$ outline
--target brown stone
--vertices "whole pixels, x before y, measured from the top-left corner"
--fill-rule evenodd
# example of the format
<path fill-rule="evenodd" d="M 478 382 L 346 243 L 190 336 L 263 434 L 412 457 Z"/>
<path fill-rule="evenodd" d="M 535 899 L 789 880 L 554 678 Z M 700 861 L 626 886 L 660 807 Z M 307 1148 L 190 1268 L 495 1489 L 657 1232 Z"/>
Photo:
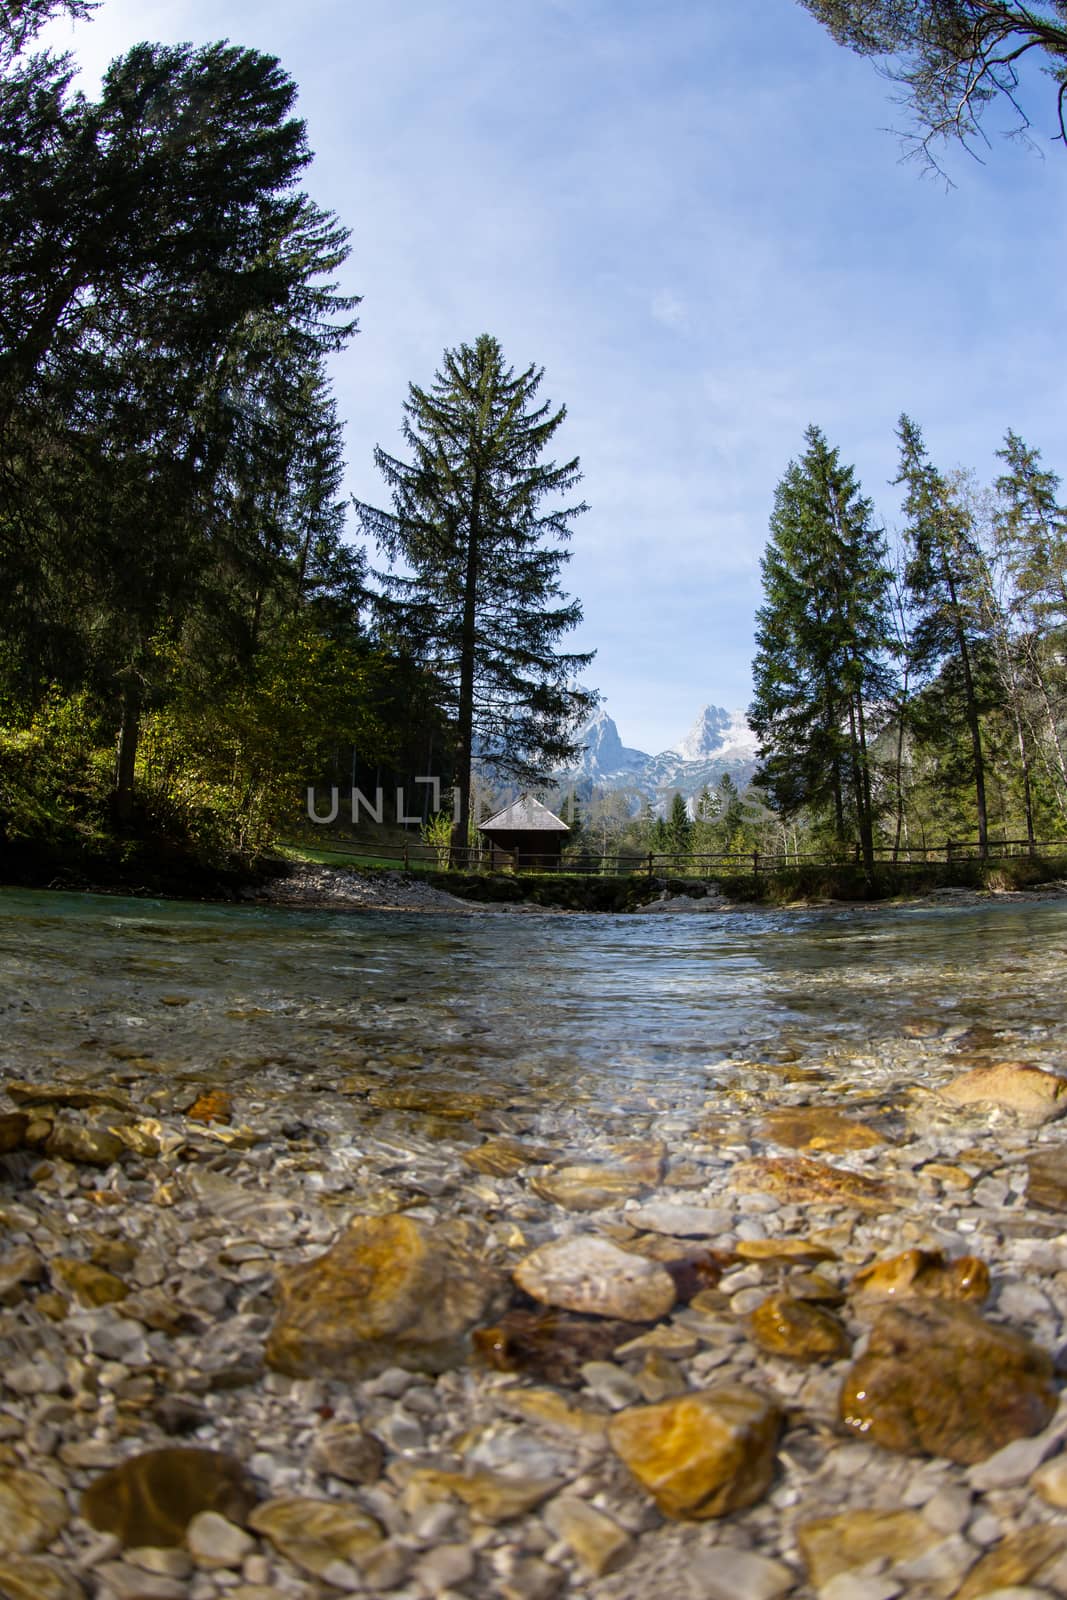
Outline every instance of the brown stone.
<path fill-rule="evenodd" d="M 564 1494 L 551 1501 L 545 1512 L 545 1520 L 551 1531 L 570 1548 L 580 1567 L 589 1577 L 596 1578 L 614 1570 L 624 1562 L 632 1545 L 631 1537 L 612 1518 L 577 1496 Z"/>
<path fill-rule="evenodd" d="M 637 1197 L 645 1191 L 647 1184 L 643 1177 L 628 1170 L 603 1166 L 568 1166 L 532 1179 L 530 1186 L 540 1197 L 570 1210 L 589 1211 L 617 1205 L 627 1199 Z"/>
<path fill-rule="evenodd" d="M 190 1120 L 203 1123 L 228 1123 L 232 1120 L 233 1110 L 233 1098 L 231 1094 L 221 1089 L 212 1089 L 200 1093 L 187 1109 L 186 1114 Z"/>
<path fill-rule="evenodd" d="M 956 1106 L 987 1105 L 992 1108 L 1011 1110 L 1028 1123 L 1040 1124 L 1062 1115 L 1067 1111 L 1067 1079 L 1024 1062 L 1006 1061 L 976 1068 L 956 1078 L 940 1090 L 941 1098 Z"/>
<path fill-rule="evenodd" d="M 50 1267 L 54 1288 L 71 1295 L 83 1307 L 98 1307 L 124 1300 L 129 1293 L 128 1286 L 116 1275 L 91 1263 L 69 1258 L 53 1258 Z"/>
<path fill-rule="evenodd" d="M 813 1587 L 819 1590 L 839 1575 L 878 1561 L 893 1561 L 920 1556 L 944 1537 L 916 1511 L 907 1509 L 883 1510 L 860 1509 L 801 1523 L 796 1530 L 797 1543 Z"/>
<path fill-rule="evenodd" d="M 1067 1210 L 1067 1149 L 1057 1146 L 1035 1152 L 1027 1159 L 1028 1182 L 1026 1199 L 1029 1203 L 1048 1210 L 1059 1211 Z"/>
<path fill-rule="evenodd" d="M 955 1600 L 975 1600 L 999 1590 L 1025 1586 L 1038 1579 L 1046 1567 L 1067 1550 L 1067 1529 L 1060 1526 L 1039 1525 L 1024 1529 L 1003 1539 L 976 1563 L 956 1593 Z"/>
<path fill-rule="evenodd" d="M 778 1196 L 786 1203 L 821 1205 L 840 1205 L 868 1211 L 880 1211 L 896 1200 L 885 1183 L 810 1157 L 799 1156 L 782 1158 L 756 1158 L 740 1162 L 732 1169 L 731 1180 L 733 1188 L 739 1192 L 767 1192 Z"/>
<path fill-rule="evenodd" d="M 53 1124 L 44 1146 L 47 1156 L 79 1164 L 107 1167 L 120 1159 L 126 1148 L 122 1140 L 108 1130 L 91 1128 L 57 1119 Z"/>
<path fill-rule="evenodd" d="M 534 1312 L 513 1310 L 508 1312 L 493 1326 L 476 1330 L 473 1336 L 475 1350 L 484 1362 L 498 1371 L 520 1372 L 566 1387 L 579 1387 L 583 1381 L 581 1367 L 587 1361 L 608 1360 L 620 1342 L 633 1337 L 634 1323 L 615 1319 L 585 1317 L 553 1310 Z"/>
<path fill-rule="evenodd" d="M 37 1251 L 28 1245 L 14 1249 L 0 1258 L 0 1305 L 11 1306 L 18 1304 L 24 1297 L 26 1286 L 41 1281 L 45 1272 L 43 1260 Z"/>
<path fill-rule="evenodd" d="M 44 1478 L 35 1473 L 16 1467 L 0 1466 L 0 1556 L 31 1554 L 44 1549 L 68 1523 L 68 1510 L 65 1496 Z"/>
<path fill-rule="evenodd" d="M 655 1321 L 666 1315 L 676 1302 L 676 1290 L 672 1278 L 663 1265 L 619 1248 L 608 1240 L 589 1235 L 580 1235 L 545 1243 L 521 1261 L 514 1270 L 513 1277 L 520 1288 L 540 1302 L 564 1309 L 632 1322 Z"/>
<path fill-rule="evenodd" d="M 1040 1432 L 1057 1409 L 1052 1358 L 1017 1332 L 988 1323 L 967 1305 L 920 1299 L 884 1309 L 872 1329 L 867 1350 L 847 1373 L 840 1400 L 840 1414 L 847 1427 L 892 1450 L 941 1456 L 967 1465 L 981 1461 L 1014 1439 Z"/>
<path fill-rule="evenodd" d="M 751 1315 L 750 1327 L 753 1338 L 759 1346 L 770 1353 L 803 1362 L 834 1360 L 848 1355 L 851 1350 L 851 1340 L 842 1322 L 831 1313 L 811 1302 L 780 1293 L 769 1296 Z"/>
<path fill-rule="evenodd" d="M 473 1232 L 458 1221 L 429 1226 L 401 1214 L 356 1219 L 326 1253 L 309 1262 L 282 1270 L 277 1277 L 281 1306 L 267 1343 L 266 1358 L 269 1365 L 292 1376 L 333 1375 L 361 1379 L 392 1365 L 436 1373 L 464 1362 L 469 1354 L 469 1335 L 488 1310 L 502 1280 L 475 1254 Z"/>
<path fill-rule="evenodd" d="M 23 1113 L 0 1113 L 0 1154 L 16 1151 L 23 1146 L 30 1119 Z"/>
<path fill-rule="evenodd" d="M 813 1264 L 836 1259 L 835 1251 L 810 1239 L 778 1237 L 754 1240 L 739 1240 L 734 1249 L 736 1256 L 746 1261 Z"/>
<path fill-rule="evenodd" d="M 414 1468 L 407 1477 L 408 1484 L 432 1496 L 445 1496 L 459 1498 L 478 1519 L 490 1523 L 499 1523 L 525 1514 L 558 1491 L 562 1484 L 562 1478 L 537 1478 L 508 1475 L 481 1469 L 465 1472 L 458 1472 L 432 1468 Z"/>
<path fill-rule="evenodd" d="M 469 1120 L 478 1114 L 496 1107 L 500 1103 L 495 1097 L 486 1093 L 450 1091 L 435 1089 L 381 1087 L 373 1089 L 368 1096 L 368 1103 L 380 1109 L 407 1110 L 428 1113 L 438 1117 L 457 1120 Z"/>
<path fill-rule="evenodd" d="M 505 1178 L 512 1176 L 527 1166 L 549 1160 L 552 1153 L 542 1148 L 524 1144 L 519 1141 L 507 1138 L 496 1138 L 487 1140 L 475 1149 L 464 1152 L 462 1158 L 466 1165 L 478 1172 L 492 1177 Z"/>
<path fill-rule="evenodd" d="M 643 1407 L 630 1408 L 617 1414 L 608 1424 L 608 1438 L 612 1448 L 668 1517 L 700 1521 L 746 1507 L 763 1497 L 772 1480 L 782 1415 L 774 1401 L 742 1385 L 729 1385 Z"/>
<path fill-rule="evenodd" d="M 108 1107 L 131 1112 L 134 1108 L 128 1097 L 115 1090 L 71 1085 L 42 1085 L 19 1080 L 7 1080 L 6 1089 L 9 1096 L 17 1105 L 60 1107 L 83 1109 L 98 1107 Z"/>
<path fill-rule="evenodd" d="M 233 1457 L 207 1449 L 166 1447 L 137 1455 L 95 1478 L 81 1497 L 81 1513 L 96 1530 L 116 1535 L 125 1546 L 181 1546 L 188 1523 L 201 1511 L 213 1510 L 237 1523 L 242 1523 L 256 1500 L 240 1463 Z"/>
<path fill-rule="evenodd" d="M 350 1483 L 362 1484 L 375 1482 L 381 1475 L 384 1462 L 384 1450 L 378 1439 L 364 1430 L 357 1422 L 329 1424 L 316 1438 L 311 1453 L 311 1464 L 316 1470 Z"/>
<path fill-rule="evenodd" d="M 45 1558 L 24 1557 L 15 1562 L 0 1560 L 0 1600 L 84 1600 L 85 1590 L 69 1569 Z"/>
<path fill-rule="evenodd" d="M 856 1273 L 852 1281 L 852 1289 L 862 1297 L 904 1299 L 920 1295 L 947 1300 L 981 1303 L 989 1296 L 990 1276 L 986 1263 L 973 1255 L 947 1260 L 942 1251 L 914 1248 L 890 1258 L 876 1262 Z"/>
<path fill-rule="evenodd" d="M 867 1124 L 857 1121 L 834 1108 L 813 1108 L 784 1109 L 773 1113 L 764 1120 L 760 1130 L 763 1137 L 777 1144 L 797 1149 L 805 1149 L 832 1153 L 869 1148 L 886 1143 L 885 1137 Z"/>
<path fill-rule="evenodd" d="M 249 1526 L 270 1540 L 277 1550 L 295 1564 L 313 1575 L 320 1576 L 335 1562 L 356 1561 L 382 1542 L 385 1533 L 374 1518 L 354 1504 L 295 1496 L 273 1498 L 257 1506 L 248 1518 Z"/>

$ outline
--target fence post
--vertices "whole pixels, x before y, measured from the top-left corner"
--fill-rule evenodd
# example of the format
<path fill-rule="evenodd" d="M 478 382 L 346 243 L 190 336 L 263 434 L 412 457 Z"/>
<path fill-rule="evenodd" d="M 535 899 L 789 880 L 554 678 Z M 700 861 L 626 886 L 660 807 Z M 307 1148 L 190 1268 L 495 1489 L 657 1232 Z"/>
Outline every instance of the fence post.
<path fill-rule="evenodd" d="M 648 857 L 647 867 L 650 885 L 653 877 L 653 855 L 650 850 Z"/>
<path fill-rule="evenodd" d="M 514 852 L 514 871 L 517 875 L 520 870 L 520 851 L 517 847 Z"/>
<path fill-rule="evenodd" d="M 951 840 L 946 840 L 946 862 L 951 862 L 954 848 L 954 842 Z"/>
<path fill-rule="evenodd" d="M 759 867 L 759 850 L 753 850 L 753 870 L 754 876 L 758 877 Z"/>

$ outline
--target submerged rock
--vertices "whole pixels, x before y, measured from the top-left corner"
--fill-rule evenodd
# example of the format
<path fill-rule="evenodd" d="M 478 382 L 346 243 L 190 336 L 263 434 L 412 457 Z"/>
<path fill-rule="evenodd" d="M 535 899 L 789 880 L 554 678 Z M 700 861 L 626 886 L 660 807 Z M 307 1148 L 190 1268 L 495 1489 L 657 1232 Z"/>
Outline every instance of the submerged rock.
<path fill-rule="evenodd" d="M 67 1570 L 57 1562 L 31 1557 L 12 1562 L 0 1559 L 0 1595 L 5 1600 L 84 1600 L 85 1591 L 79 1581 Z"/>
<path fill-rule="evenodd" d="M 916 1510 L 902 1508 L 886 1510 L 857 1509 L 799 1524 L 796 1531 L 797 1543 L 813 1587 L 820 1590 L 838 1576 L 873 1563 L 920 1556 L 941 1541 L 943 1535 Z"/>
<path fill-rule="evenodd" d="M 764 1138 L 785 1146 L 833 1153 L 874 1147 L 887 1143 L 885 1136 L 866 1124 L 855 1120 L 833 1107 L 804 1107 L 777 1111 L 765 1119 L 760 1130 Z"/>
<path fill-rule="evenodd" d="M 280 1309 L 266 1345 L 266 1362 L 291 1376 L 333 1375 L 361 1379 L 395 1365 L 434 1373 L 462 1363 L 469 1354 L 469 1334 L 486 1313 L 502 1279 L 473 1252 L 471 1231 L 460 1221 L 430 1226 L 400 1214 L 356 1219 L 323 1256 L 279 1272 Z"/>
<path fill-rule="evenodd" d="M 1051 1419 L 1057 1403 L 1052 1357 L 1015 1331 L 988 1323 L 967 1306 L 930 1300 L 885 1309 L 873 1326 L 867 1350 L 848 1371 L 840 1399 L 840 1414 L 846 1426 L 887 1448 L 907 1453 L 927 1453 L 969 1465 L 985 1459 L 1013 1439 L 1038 1433 Z"/>
<path fill-rule="evenodd" d="M 68 1510 L 65 1496 L 44 1478 L 35 1473 L 18 1468 L 0 1466 L 0 1556 L 31 1554 L 44 1549 L 68 1523 Z"/>
<path fill-rule="evenodd" d="M 620 1248 L 607 1240 L 585 1234 L 543 1244 L 518 1264 L 513 1273 L 516 1283 L 531 1297 L 554 1307 L 632 1322 L 656 1321 L 667 1314 L 676 1302 L 675 1282 L 662 1264 Z"/>
<path fill-rule="evenodd" d="M 750 1327 L 754 1340 L 764 1350 L 793 1360 L 807 1362 L 839 1359 L 851 1352 L 851 1340 L 841 1320 L 816 1304 L 784 1294 L 773 1294 L 761 1303 L 750 1316 Z"/>
<path fill-rule="evenodd" d="M 840 1205 L 871 1211 L 880 1211 L 895 1201 L 889 1186 L 878 1180 L 808 1157 L 765 1157 L 741 1161 L 732 1171 L 732 1185 L 739 1192 L 766 1192 L 777 1196 L 785 1203 Z"/>
<path fill-rule="evenodd" d="M 376 1520 L 356 1505 L 304 1497 L 277 1497 L 259 1505 L 248 1518 L 249 1526 L 270 1540 L 278 1551 L 304 1570 L 320 1577 L 335 1563 L 357 1560 L 380 1544 L 386 1536 Z"/>
<path fill-rule="evenodd" d="M 240 1524 L 256 1500 L 239 1461 L 232 1456 L 206 1449 L 166 1447 L 137 1455 L 97 1477 L 81 1496 L 81 1513 L 96 1530 L 116 1535 L 125 1546 L 181 1546 L 189 1523 L 199 1512 L 214 1511 Z"/>
<path fill-rule="evenodd" d="M 633 1337 L 633 1323 L 619 1319 L 587 1318 L 551 1310 L 539 1312 L 512 1310 L 491 1327 L 476 1330 L 473 1336 L 475 1349 L 486 1364 L 500 1371 L 521 1372 L 564 1386 L 577 1387 L 582 1383 L 581 1368 L 585 1362 L 608 1359 L 621 1342 Z"/>
<path fill-rule="evenodd" d="M 644 1178 L 634 1171 L 606 1166 L 583 1166 L 563 1167 L 531 1180 L 531 1187 L 536 1194 L 569 1210 L 586 1211 L 615 1206 L 627 1199 L 639 1196 L 648 1186 Z"/>
<path fill-rule="evenodd" d="M 941 1250 L 930 1251 L 916 1248 L 874 1263 L 858 1272 L 852 1280 L 852 1289 L 861 1296 L 870 1296 L 873 1301 L 883 1297 L 905 1298 L 923 1296 L 947 1300 L 981 1303 L 989 1296 L 990 1276 L 986 1263 L 973 1255 L 948 1260 Z"/>
<path fill-rule="evenodd" d="M 1067 1149 L 1056 1147 L 1038 1151 L 1027 1159 L 1028 1182 L 1026 1197 L 1028 1202 L 1044 1209 L 1056 1211 L 1067 1210 Z"/>
<path fill-rule="evenodd" d="M 955 1079 L 940 1090 L 941 1098 L 956 1106 L 988 1105 L 992 1108 L 1011 1110 L 1027 1123 L 1040 1124 L 1063 1115 L 1067 1110 L 1067 1079 L 1024 1062 L 1005 1061 L 987 1066 L 979 1066 Z"/>
<path fill-rule="evenodd" d="M 731 1385 L 621 1412 L 609 1422 L 607 1432 L 611 1447 L 667 1516 L 686 1520 L 704 1520 L 752 1505 L 764 1495 L 773 1477 L 782 1413 L 773 1399 L 741 1385 Z"/>

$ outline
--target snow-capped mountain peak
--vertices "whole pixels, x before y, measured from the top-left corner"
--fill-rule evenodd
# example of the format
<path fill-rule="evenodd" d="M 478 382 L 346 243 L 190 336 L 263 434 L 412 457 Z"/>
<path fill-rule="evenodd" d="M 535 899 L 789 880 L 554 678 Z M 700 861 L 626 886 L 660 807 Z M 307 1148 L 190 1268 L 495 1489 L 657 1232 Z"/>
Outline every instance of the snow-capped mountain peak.
<path fill-rule="evenodd" d="M 703 761 L 728 755 L 739 760 L 755 759 L 758 745 L 757 738 L 748 725 L 745 713 L 741 710 L 729 711 L 713 705 L 705 705 L 688 733 L 670 749 L 685 761 Z"/>

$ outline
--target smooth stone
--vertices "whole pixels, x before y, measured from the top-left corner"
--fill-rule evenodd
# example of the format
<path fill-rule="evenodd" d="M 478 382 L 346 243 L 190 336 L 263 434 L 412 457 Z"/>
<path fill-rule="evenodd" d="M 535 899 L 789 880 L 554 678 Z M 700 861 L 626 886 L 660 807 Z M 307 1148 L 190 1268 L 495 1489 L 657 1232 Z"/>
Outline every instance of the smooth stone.
<path fill-rule="evenodd" d="M 558 1386 L 577 1387 L 582 1379 L 582 1368 L 587 1362 L 607 1359 L 633 1331 L 633 1324 L 619 1318 L 585 1317 L 548 1308 L 543 1311 L 510 1310 L 492 1327 L 474 1330 L 473 1346 L 482 1361 L 499 1371 L 521 1372 L 550 1381 Z"/>
<path fill-rule="evenodd" d="M 236 1522 L 243 1522 L 255 1498 L 240 1462 L 233 1457 L 209 1449 L 165 1447 L 134 1456 L 96 1478 L 81 1496 L 81 1513 L 96 1530 L 115 1534 L 124 1545 L 164 1547 L 183 1544 L 189 1521 L 202 1511 L 216 1511 Z"/>
<path fill-rule="evenodd" d="M 642 1175 L 612 1167 L 584 1166 L 571 1166 L 557 1169 L 550 1173 L 533 1178 L 529 1187 L 539 1196 L 569 1210 L 588 1211 L 617 1205 L 644 1192 L 648 1186 Z"/>
<path fill-rule="evenodd" d="M 206 1569 L 236 1569 L 255 1548 L 255 1541 L 240 1527 L 215 1511 L 204 1511 L 192 1518 L 186 1531 L 186 1540 L 190 1554 L 199 1567 Z"/>
<path fill-rule="evenodd" d="M 1058 1509 L 1067 1509 L 1067 1454 L 1061 1454 L 1040 1466 L 1031 1479 L 1031 1487 L 1046 1503 Z"/>
<path fill-rule="evenodd" d="M 98 1591 L 103 1600 L 187 1600 L 189 1591 L 187 1582 L 160 1575 L 148 1573 L 121 1562 L 101 1562 L 94 1568 L 94 1576 L 103 1581 L 105 1587 Z"/>
<path fill-rule="evenodd" d="M 587 1502 L 573 1495 L 560 1495 L 547 1506 L 543 1515 L 550 1530 L 569 1547 L 584 1572 L 591 1577 L 599 1577 L 614 1570 L 625 1561 L 631 1549 L 632 1539 L 612 1518 Z"/>
<path fill-rule="evenodd" d="M 260 1503 L 247 1518 L 250 1527 L 270 1540 L 279 1552 L 304 1570 L 322 1577 L 334 1562 L 356 1561 L 383 1541 L 385 1532 L 374 1518 L 353 1504 L 296 1496 L 283 1496 Z"/>
<path fill-rule="evenodd" d="M 207 1124 L 216 1123 L 228 1123 L 232 1120 L 233 1108 L 233 1097 L 226 1090 L 213 1089 L 200 1093 L 184 1113 L 190 1120 Z"/>
<path fill-rule="evenodd" d="M 551 1152 L 541 1147 L 528 1145 L 516 1140 L 505 1138 L 496 1138 L 487 1140 L 475 1149 L 464 1151 L 461 1160 L 474 1170 L 485 1175 L 501 1178 L 511 1177 L 528 1166 L 551 1160 Z"/>
<path fill-rule="evenodd" d="M 0 1560 L 0 1597 L 4 1600 L 85 1600 L 85 1590 L 73 1575 L 58 1564 L 42 1558 L 27 1557 L 14 1562 Z"/>
<path fill-rule="evenodd" d="M 1057 1402 L 1051 1357 L 1017 1332 L 988 1323 L 968 1306 L 934 1300 L 918 1300 L 885 1309 L 874 1323 L 866 1352 L 848 1370 L 840 1397 L 840 1415 L 846 1426 L 887 1448 L 903 1452 L 939 1455 L 968 1466 L 981 1461 L 1014 1439 L 1039 1433 L 1054 1415 Z"/>
<path fill-rule="evenodd" d="M 866 1124 L 858 1121 L 831 1107 L 817 1108 L 785 1108 L 769 1115 L 762 1123 L 760 1132 L 763 1137 L 777 1144 L 796 1149 L 806 1149 L 835 1153 L 876 1147 L 887 1142 L 884 1136 Z"/>
<path fill-rule="evenodd" d="M 1067 1550 L 1067 1528 L 1060 1526 L 1036 1525 L 1005 1537 L 972 1567 L 953 1600 L 977 1600 L 1000 1588 L 1023 1585 L 1040 1578 L 1043 1571 Z"/>
<path fill-rule="evenodd" d="M 941 1099 L 958 1106 L 984 1105 L 1012 1111 L 1029 1124 L 1038 1125 L 1060 1116 L 1067 1110 L 1067 1079 L 1024 1062 L 1001 1062 L 975 1068 L 954 1079 L 938 1091 Z"/>
<path fill-rule="evenodd" d="M 970 1468 L 967 1475 L 969 1483 L 979 1491 L 1014 1487 L 1029 1480 L 1045 1459 L 1061 1446 L 1067 1433 L 1067 1415 L 1061 1402 L 1060 1411 L 1050 1426 L 1038 1435 L 1014 1440 L 979 1464 Z"/>
<path fill-rule="evenodd" d="M 810 1157 L 762 1157 L 741 1161 L 731 1171 L 731 1185 L 738 1192 L 767 1192 L 790 1204 L 836 1205 L 869 1211 L 883 1211 L 887 1205 L 897 1203 L 889 1186 L 882 1182 Z"/>
<path fill-rule="evenodd" d="M 147 1547 L 129 1547 L 123 1553 L 123 1560 L 128 1564 L 148 1572 L 172 1578 L 187 1578 L 193 1573 L 193 1560 L 187 1551 L 176 1547 Z"/>
<path fill-rule="evenodd" d="M 384 1450 L 378 1439 L 353 1422 L 328 1424 L 317 1436 L 313 1444 L 310 1460 L 316 1470 L 350 1483 L 359 1484 L 373 1483 L 381 1477 L 384 1460 Z"/>
<path fill-rule="evenodd" d="M 474 1552 L 469 1545 L 454 1543 L 440 1545 L 429 1551 L 416 1562 L 413 1572 L 414 1578 L 434 1595 L 446 1593 L 453 1594 L 474 1576 L 476 1569 L 476 1561 Z"/>
<path fill-rule="evenodd" d="M 879 1561 L 895 1562 L 900 1558 L 921 1555 L 941 1542 L 942 1535 L 917 1511 L 902 1508 L 887 1510 L 857 1509 L 803 1523 L 796 1528 L 797 1543 L 813 1586 L 820 1589 L 839 1575 L 857 1570 Z"/>
<path fill-rule="evenodd" d="M 607 1432 L 611 1447 L 667 1516 L 682 1519 L 704 1520 L 752 1505 L 764 1495 L 772 1480 L 783 1413 L 772 1399 L 742 1385 L 729 1385 L 622 1412 L 609 1421 Z"/>
<path fill-rule="evenodd" d="M 1040 1150 L 1029 1156 L 1026 1164 L 1028 1175 L 1026 1198 L 1028 1203 L 1048 1210 L 1059 1211 L 1067 1210 L 1067 1149 L 1056 1147 Z"/>
<path fill-rule="evenodd" d="M 558 1477 L 549 1478 L 517 1476 L 480 1469 L 462 1473 L 434 1468 L 414 1468 L 408 1478 L 408 1484 L 432 1495 L 457 1497 L 482 1521 L 493 1524 L 524 1515 L 555 1493 L 561 1486 L 562 1480 Z"/>
<path fill-rule="evenodd" d="M 44 1262 L 38 1251 L 27 1245 L 13 1250 L 0 1259 L 0 1306 L 14 1306 L 24 1299 L 26 1286 L 42 1281 L 45 1274 Z"/>
<path fill-rule="evenodd" d="M 750 1328 L 754 1341 L 766 1351 L 795 1361 L 808 1362 L 839 1359 L 851 1353 L 851 1340 L 843 1323 L 834 1315 L 814 1303 L 782 1293 L 769 1296 L 756 1307 L 750 1318 Z"/>
<path fill-rule="evenodd" d="M 0 1113 L 0 1154 L 11 1153 L 22 1148 L 30 1121 L 26 1114 L 19 1112 L 12 1113 Z"/>
<path fill-rule="evenodd" d="M 625 1213 L 625 1221 L 636 1228 L 677 1237 L 716 1237 L 730 1230 L 733 1214 L 728 1209 L 681 1205 L 665 1202 L 652 1202 Z"/>
<path fill-rule="evenodd" d="M 59 1158 L 73 1163 L 107 1167 L 118 1161 L 126 1149 L 122 1140 L 108 1131 L 89 1128 L 60 1120 L 55 1122 L 44 1146 L 45 1154 L 53 1159 Z"/>
<path fill-rule="evenodd" d="M 53 1258 L 49 1264 L 54 1286 L 75 1298 L 79 1305 L 88 1308 L 96 1308 L 124 1300 L 130 1292 L 126 1283 L 114 1273 L 85 1261 L 69 1258 Z"/>
<path fill-rule="evenodd" d="M 981 1303 L 989 1296 L 990 1274 L 985 1262 L 972 1255 L 947 1260 L 942 1251 L 913 1248 L 895 1256 L 878 1261 L 863 1269 L 854 1276 L 851 1287 L 859 1295 L 903 1299 L 914 1296 L 928 1296 L 945 1300 Z"/>
<path fill-rule="evenodd" d="M 674 1282 L 662 1264 L 622 1249 L 607 1240 L 584 1234 L 543 1244 L 518 1264 L 512 1273 L 517 1285 L 537 1301 L 568 1310 L 635 1322 L 655 1321 L 667 1315 L 677 1300 Z"/>
<path fill-rule="evenodd" d="M 904 1585 L 887 1575 L 870 1575 L 842 1573 L 818 1589 L 818 1600 L 896 1600 L 904 1591 Z"/>
<path fill-rule="evenodd" d="M 746 1262 L 795 1263 L 813 1265 L 836 1259 L 835 1251 L 812 1240 L 803 1238 L 772 1237 L 757 1239 L 739 1239 L 734 1248 L 735 1254 Z"/>
<path fill-rule="evenodd" d="M 797 1575 L 781 1562 L 755 1553 L 718 1544 L 712 1551 L 694 1551 L 687 1564 L 692 1594 L 700 1600 L 752 1600 L 777 1600 L 795 1587 Z"/>
<path fill-rule="evenodd" d="M 472 1231 L 460 1222 L 430 1225 L 401 1214 L 356 1218 L 326 1253 L 306 1263 L 279 1271 L 277 1289 L 282 1303 L 266 1345 L 267 1364 L 291 1376 L 366 1378 L 393 1365 L 436 1374 L 467 1361 L 471 1331 L 484 1316 L 500 1286 L 500 1276 L 475 1254 Z"/>
<path fill-rule="evenodd" d="M 42 1476 L 18 1467 L 0 1466 L 0 1556 L 32 1554 L 45 1548 L 67 1524 L 69 1515 L 66 1497 Z"/>

